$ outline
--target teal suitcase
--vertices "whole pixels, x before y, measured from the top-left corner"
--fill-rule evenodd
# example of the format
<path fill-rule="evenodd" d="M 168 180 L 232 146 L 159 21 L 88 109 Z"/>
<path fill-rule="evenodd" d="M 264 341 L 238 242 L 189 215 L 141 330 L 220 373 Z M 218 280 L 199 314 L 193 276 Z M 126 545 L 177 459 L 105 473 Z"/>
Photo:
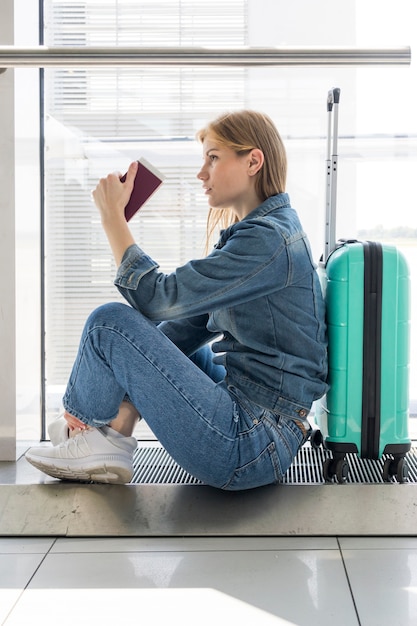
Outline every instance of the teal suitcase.
<path fill-rule="evenodd" d="M 408 470 L 406 455 L 411 446 L 408 430 L 409 408 L 408 383 L 409 375 L 410 285 L 408 265 L 404 257 L 395 247 L 375 242 L 344 241 L 334 242 L 335 201 L 336 187 L 334 177 L 328 184 L 326 219 L 326 250 L 319 270 L 326 306 L 329 371 L 328 379 L 329 391 L 316 408 L 316 421 L 319 429 L 314 433 L 313 442 L 319 440 L 333 455 L 324 462 L 323 474 L 326 481 L 336 477 L 338 482 L 346 482 L 349 470 L 345 454 L 356 453 L 362 458 L 379 460 L 384 454 L 383 479 L 388 482 L 395 476 L 399 482 L 406 482 Z M 333 154 L 328 160 L 328 175 L 331 180 L 337 171 L 337 152 L 333 148 Z M 333 106 L 338 105 L 340 90 L 331 90 L 328 100 Z M 337 133 L 337 121 L 333 133 Z"/>

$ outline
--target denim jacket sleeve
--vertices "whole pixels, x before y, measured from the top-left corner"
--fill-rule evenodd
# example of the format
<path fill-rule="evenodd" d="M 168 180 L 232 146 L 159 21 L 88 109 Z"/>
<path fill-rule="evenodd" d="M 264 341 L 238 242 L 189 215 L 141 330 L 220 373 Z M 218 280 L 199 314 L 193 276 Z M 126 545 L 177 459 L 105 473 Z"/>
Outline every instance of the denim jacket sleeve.
<path fill-rule="evenodd" d="M 243 220 L 228 228 L 223 235 L 217 247 L 206 258 L 190 261 L 169 275 L 159 271 L 158 265 L 135 244 L 129 247 L 123 258 L 114 283 L 121 293 L 132 306 L 154 321 L 172 320 L 198 316 L 226 307 L 238 305 L 286 286 L 289 273 L 289 264 L 285 240 L 273 221 L 260 217 L 249 220 Z"/>
<path fill-rule="evenodd" d="M 204 314 L 191 318 L 186 318 L 178 320 L 173 320 L 161 322 L 158 327 L 178 348 L 188 356 L 192 355 L 200 348 L 209 342 L 216 338 L 216 334 L 207 329 L 209 314 Z"/>

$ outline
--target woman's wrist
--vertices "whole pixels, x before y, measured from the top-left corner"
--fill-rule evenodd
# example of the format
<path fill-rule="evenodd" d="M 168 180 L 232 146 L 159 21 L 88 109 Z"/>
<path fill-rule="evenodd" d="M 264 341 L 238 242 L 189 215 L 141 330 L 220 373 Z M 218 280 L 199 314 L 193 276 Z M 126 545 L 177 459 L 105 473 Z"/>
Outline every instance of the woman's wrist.
<path fill-rule="evenodd" d="M 105 214 L 101 213 L 101 224 L 105 230 L 110 229 L 118 228 L 122 228 L 127 225 L 124 213 L 120 213 L 116 211 L 113 211 Z"/>
<path fill-rule="evenodd" d="M 126 251 L 129 247 L 135 243 L 133 236 L 125 219 L 121 220 L 114 217 L 102 220 L 103 227 L 104 229 L 115 259 L 117 266 L 119 266 Z"/>

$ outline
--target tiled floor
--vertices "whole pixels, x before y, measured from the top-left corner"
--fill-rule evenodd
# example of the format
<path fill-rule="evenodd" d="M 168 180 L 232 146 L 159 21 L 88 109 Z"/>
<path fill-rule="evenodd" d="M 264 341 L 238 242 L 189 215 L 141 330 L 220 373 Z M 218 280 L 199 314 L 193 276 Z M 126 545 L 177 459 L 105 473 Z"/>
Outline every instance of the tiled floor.
<path fill-rule="evenodd" d="M 254 537 L 140 537 L 122 538 L 0 537 L 0 624 L 7 626 L 93 626 L 144 624 L 177 626 L 261 626 L 269 624 L 305 626 L 415 626 L 417 622 L 417 536 L 363 537 L 306 536 Z M 27 473 L 32 467 L 23 462 L 5 466 L 0 474 L 3 483 L 28 485 L 42 479 Z M 398 528 L 401 524 L 401 511 L 398 511 Z"/>
<path fill-rule="evenodd" d="M 278 537 L 274 538 L 195 538 L 109 539 L 0 538 L 0 623 L 9 626 L 36 625 L 49 626 L 150 624 L 228 626 L 232 624 L 262 626 L 267 624 L 307 626 L 385 626 L 409 626 L 417 624 L 417 538 L 388 538 Z"/>

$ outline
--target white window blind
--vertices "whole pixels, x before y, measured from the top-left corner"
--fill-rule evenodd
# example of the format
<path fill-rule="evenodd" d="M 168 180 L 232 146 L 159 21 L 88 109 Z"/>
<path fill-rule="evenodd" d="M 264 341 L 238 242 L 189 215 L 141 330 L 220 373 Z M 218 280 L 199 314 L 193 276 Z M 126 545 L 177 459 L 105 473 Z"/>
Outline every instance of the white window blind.
<path fill-rule="evenodd" d="M 76 352 L 83 324 L 90 311 L 104 302 L 120 298 L 113 284 L 115 269 L 96 209 L 91 201 L 91 191 L 100 177 L 113 170 L 124 171 L 130 161 L 143 155 L 166 174 L 165 184 L 131 223 L 135 238 L 168 272 L 189 259 L 203 254 L 207 205 L 195 176 L 201 161 L 201 150 L 194 141 L 195 131 L 220 111 L 245 107 L 245 70 L 241 68 L 178 68 L 173 67 L 121 68 L 102 68 L 47 69 L 44 74 L 45 121 L 45 272 L 46 330 L 45 334 L 47 411 L 54 412 L 67 380 Z M 182 0 L 92 0 L 78 1 L 44 0 L 44 41 L 49 46 L 178 46 L 239 47 L 247 45 L 247 2 L 240 0 L 197 2 Z"/>

